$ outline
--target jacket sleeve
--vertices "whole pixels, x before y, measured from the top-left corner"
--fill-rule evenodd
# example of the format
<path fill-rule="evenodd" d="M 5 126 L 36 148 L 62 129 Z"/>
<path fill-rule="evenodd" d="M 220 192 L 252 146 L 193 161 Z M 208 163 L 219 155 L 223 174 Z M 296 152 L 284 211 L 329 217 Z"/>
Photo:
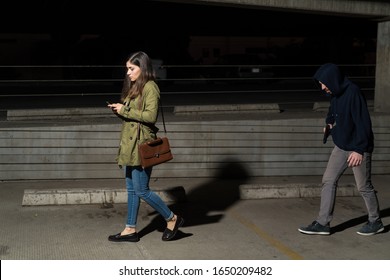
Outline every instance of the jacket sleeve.
<path fill-rule="evenodd" d="M 139 107 L 140 98 L 139 97 L 132 102 L 127 106 L 122 107 L 118 114 L 124 118 L 140 122 L 153 124 L 156 123 L 158 115 L 158 109 L 160 93 L 158 88 L 155 83 L 147 83 L 143 89 L 142 98 L 142 103 Z"/>
<path fill-rule="evenodd" d="M 367 151 L 370 144 L 370 139 L 371 135 L 372 127 L 371 121 L 366 102 L 361 94 L 356 94 L 352 102 L 352 108 L 353 112 L 352 116 L 355 128 L 354 143 L 354 151 L 359 153 L 363 155 Z"/>

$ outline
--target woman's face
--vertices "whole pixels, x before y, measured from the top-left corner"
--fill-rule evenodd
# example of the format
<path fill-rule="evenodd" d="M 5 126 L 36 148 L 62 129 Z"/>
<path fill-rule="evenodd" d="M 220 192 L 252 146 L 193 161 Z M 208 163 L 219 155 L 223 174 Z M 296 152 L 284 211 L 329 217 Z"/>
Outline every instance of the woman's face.
<path fill-rule="evenodd" d="M 141 68 L 136 65 L 132 64 L 129 62 L 127 62 L 126 65 L 127 70 L 127 74 L 132 82 L 136 80 L 140 75 L 141 73 Z"/>

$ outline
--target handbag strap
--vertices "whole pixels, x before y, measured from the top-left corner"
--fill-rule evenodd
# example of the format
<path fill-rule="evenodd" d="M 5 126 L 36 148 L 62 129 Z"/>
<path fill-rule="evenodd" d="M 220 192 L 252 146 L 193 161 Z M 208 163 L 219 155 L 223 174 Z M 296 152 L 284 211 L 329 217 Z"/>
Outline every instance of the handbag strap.
<path fill-rule="evenodd" d="M 163 108 L 161 100 L 161 98 L 159 98 L 159 103 L 161 111 L 162 118 L 164 130 L 165 135 L 167 132 L 165 122 Z"/>

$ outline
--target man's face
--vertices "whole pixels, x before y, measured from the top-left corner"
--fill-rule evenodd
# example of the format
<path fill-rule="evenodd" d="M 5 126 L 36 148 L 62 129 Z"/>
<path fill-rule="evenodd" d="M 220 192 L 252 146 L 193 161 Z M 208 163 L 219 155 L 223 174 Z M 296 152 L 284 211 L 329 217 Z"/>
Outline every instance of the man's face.
<path fill-rule="evenodd" d="M 328 94 L 332 94 L 332 93 L 326 85 L 325 85 L 321 82 L 319 82 L 321 86 L 321 89 L 327 93 Z"/>

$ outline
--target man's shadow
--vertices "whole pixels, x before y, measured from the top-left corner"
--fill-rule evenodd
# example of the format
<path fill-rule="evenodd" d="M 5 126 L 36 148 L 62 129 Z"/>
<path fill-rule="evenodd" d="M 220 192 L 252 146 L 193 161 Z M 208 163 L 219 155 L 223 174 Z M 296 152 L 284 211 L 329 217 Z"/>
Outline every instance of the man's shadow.
<path fill-rule="evenodd" d="M 364 216 L 357 217 L 337 225 L 331 228 L 332 235 L 333 234 L 337 232 L 340 232 L 352 227 L 358 226 L 358 225 L 366 223 L 368 219 L 368 216 L 366 215 L 362 215 Z M 386 208 L 386 209 L 380 211 L 380 214 L 381 218 L 390 216 L 390 208 Z M 382 233 L 388 232 L 390 229 L 390 225 L 386 225 L 384 230 Z"/>
<path fill-rule="evenodd" d="M 240 199 L 239 192 L 239 186 L 247 181 L 250 176 L 246 169 L 243 165 L 237 162 L 229 162 L 229 159 L 226 159 L 226 163 L 221 167 L 216 175 L 207 182 L 187 192 L 185 201 L 172 204 L 168 206 L 173 212 L 183 217 L 185 220 L 183 227 L 216 223 L 220 221 L 224 216 L 224 211 L 236 203 Z M 149 224 L 139 232 L 140 237 L 156 230 L 163 232 L 166 227 L 166 223 L 160 215 L 155 212 L 150 213 L 150 215 L 156 215 Z M 193 234 L 185 233 L 179 229 L 174 239 L 175 240 L 190 236 Z"/>

